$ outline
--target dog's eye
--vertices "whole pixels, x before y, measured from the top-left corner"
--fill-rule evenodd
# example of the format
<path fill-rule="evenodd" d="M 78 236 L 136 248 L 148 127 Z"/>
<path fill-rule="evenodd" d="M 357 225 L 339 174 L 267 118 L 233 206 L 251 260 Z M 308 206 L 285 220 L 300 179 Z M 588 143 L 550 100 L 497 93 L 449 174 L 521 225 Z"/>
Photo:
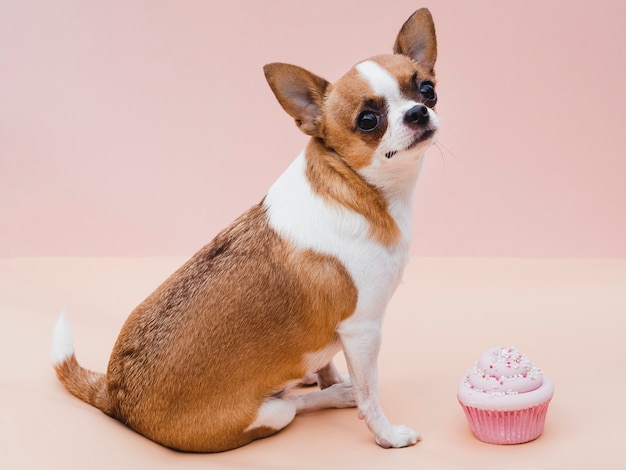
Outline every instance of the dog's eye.
<path fill-rule="evenodd" d="M 420 94 L 425 98 L 425 104 L 429 106 L 433 106 L 437 101 L 437 97 L 436 93 L 434 89 L 434 84 L 429 81 L 425 81 L 420 84 L 419 89 Z"/>
<path fill-rule="evenodd" d="M 359 114 L 357 121 L 357 125 L 360 130 L 365 131 L 370 131 L 375 129 L 378 125 L 380 120 L 378 115 L 371 111 L 364 111 Z"/>

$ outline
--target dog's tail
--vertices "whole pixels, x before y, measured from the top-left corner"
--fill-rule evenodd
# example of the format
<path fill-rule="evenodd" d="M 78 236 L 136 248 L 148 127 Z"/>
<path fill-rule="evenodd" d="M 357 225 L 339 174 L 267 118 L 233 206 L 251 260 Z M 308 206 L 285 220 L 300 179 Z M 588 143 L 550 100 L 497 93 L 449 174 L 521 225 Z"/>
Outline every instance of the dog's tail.
<path fill-rule="evenodd" d="M 73 339 L 69 324 L 64 313 L 61 313 L 54 327 L 51 354 L 52 363 L 58 378 L 68 391 L 80 399 L 102 411 L 106 414 L 112 416 L 112 407 L 107 390 L 105 374 L 97 373 L 86 369 L 79 365 L 74 353 Z"/>

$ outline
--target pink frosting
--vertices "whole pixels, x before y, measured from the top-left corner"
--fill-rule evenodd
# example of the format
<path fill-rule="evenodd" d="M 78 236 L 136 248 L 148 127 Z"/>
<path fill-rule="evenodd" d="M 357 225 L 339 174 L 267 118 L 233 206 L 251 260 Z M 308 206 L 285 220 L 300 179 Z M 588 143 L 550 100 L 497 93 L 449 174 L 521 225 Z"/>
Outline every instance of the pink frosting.
<path fill-rule="evenodd" d="M 514 348 L 502 347 L 490 349 L 481 355 L 478 362 L 468 371 L 461 381 L 458 388 L 458 399 L 467 406 L 489 410 L 514 410 L 528 408 L 546 402 L 552 397 L 554 390 L 552 382 L 544 376 L 541 370 L 523 354 L 519 352 Z"/>

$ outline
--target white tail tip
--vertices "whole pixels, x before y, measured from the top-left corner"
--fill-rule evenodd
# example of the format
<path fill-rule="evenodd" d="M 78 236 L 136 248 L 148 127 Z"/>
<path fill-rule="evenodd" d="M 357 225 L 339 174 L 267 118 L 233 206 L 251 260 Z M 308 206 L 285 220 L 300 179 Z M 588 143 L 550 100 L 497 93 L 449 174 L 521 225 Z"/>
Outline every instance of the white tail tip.
<path fill-rule="evenodd" d="M 53 331 L 52 345 L 50 355 L 51 360 L 54 366 L 61 364 L 74 354 L 74 348 L 72 335 L 70 327 L 64 312 L 61 313 L 55 324 Z"/>

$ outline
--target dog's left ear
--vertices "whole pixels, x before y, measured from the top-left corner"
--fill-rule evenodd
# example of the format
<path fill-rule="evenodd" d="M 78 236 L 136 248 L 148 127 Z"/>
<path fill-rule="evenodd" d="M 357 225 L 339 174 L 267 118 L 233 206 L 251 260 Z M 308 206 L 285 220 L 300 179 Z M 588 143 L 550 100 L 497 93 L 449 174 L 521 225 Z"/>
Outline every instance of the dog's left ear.
<path fill-rule="evenodd" d="M 437 43 L 434 23 L 431 15 L 428 9 L 423 8 L 416 11 L 403 25 L 398 35 L 393 49 L 394 53 L 406 55 L 421 65 L 425 67 L 434 75 L 434 67 L 437 56 Z"/>
<path fill-rule="evenodd" d="M 298 66 L 280 63 L 272 63 L 264 66 L 264 72 L 269 85 L 282 107 L 295 121 L 300 130 L 306 134 L 315 137 L 322 137 L 319 120 L 326 90 L 329 84 L 326 80 Z"/>

